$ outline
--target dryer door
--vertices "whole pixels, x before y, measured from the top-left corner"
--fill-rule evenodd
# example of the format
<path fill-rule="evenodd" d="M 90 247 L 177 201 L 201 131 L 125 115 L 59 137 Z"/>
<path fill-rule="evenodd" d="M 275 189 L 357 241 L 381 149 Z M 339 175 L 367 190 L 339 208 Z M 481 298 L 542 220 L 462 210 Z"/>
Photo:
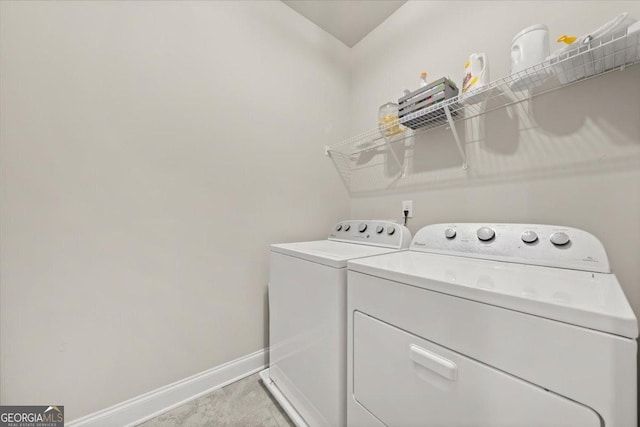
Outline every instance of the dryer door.
<path fill-rule="evenodd" d="M 355 311 L 353 326 L 354 398 L 374 416 L 388 426 L 492 426 L 529 426 L 533 427 L 552 426 L 601 427 L 600 417 L 591 409 L 484 364 L 449 350 L 361 313 Z"/>

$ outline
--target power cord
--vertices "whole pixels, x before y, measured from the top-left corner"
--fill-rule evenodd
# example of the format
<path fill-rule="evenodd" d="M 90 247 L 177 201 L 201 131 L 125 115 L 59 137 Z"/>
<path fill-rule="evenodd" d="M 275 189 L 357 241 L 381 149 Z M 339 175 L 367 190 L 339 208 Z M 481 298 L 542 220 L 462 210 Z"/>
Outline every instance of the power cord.
<path fill-rule="evenodd" d="M 404 224 L 402 224 L 406 227 L 407 226 L 407 222 L 408 218 L 409 210 L 405 210 L 403 211 L 404 213 Z"/>

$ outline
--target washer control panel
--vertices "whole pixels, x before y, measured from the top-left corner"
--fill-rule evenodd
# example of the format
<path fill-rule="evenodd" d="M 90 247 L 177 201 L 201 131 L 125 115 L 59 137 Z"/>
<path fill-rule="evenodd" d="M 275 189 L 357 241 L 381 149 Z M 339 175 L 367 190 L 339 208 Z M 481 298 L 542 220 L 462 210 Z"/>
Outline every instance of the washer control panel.
<path fill-rule="evenodd" d="M 402 225 L 390 220 L 352 220 L 348 221 L 342 221 L 334 226 L 328 237 L 329 240 L 361 244 L 402 249 L 408 248 L 412 237 L 410 231 Z"/>
<path fill-rule="evenodd" d="M 460 223 L 456 224 L 436 224 L 427 226 L 418 231 L 411 244 L 411 250 L 511 262 L 524 264 L 539 265 L 605 273 L 610 273 L 609 261 L 603 245 L 594 235 L 582 230 L 564 226 L 528 224 L 501 224 Z"/>

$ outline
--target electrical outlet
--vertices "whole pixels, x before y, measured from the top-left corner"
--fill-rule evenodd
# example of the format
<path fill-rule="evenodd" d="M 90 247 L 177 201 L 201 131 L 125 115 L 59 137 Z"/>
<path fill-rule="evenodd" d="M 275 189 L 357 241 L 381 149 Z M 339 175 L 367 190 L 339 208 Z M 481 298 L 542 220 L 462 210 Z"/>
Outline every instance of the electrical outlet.
<path fill-rule="evenodd" d="M 403 201 L 402 204 L 402 217 L 404 217 L 404 212 L 405 210 L 408 211 L 408 218 L 412 218 L 413 216 L 413 201 L 411 200 L 407 200 L 409 201 Z"/>

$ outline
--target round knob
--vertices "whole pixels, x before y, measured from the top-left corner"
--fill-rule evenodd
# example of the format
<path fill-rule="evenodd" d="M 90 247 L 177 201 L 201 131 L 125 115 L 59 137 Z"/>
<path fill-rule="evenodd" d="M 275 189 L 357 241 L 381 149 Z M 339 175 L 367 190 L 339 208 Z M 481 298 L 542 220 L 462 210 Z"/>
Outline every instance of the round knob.
<path fill-rule="evenodd" d="M 336 227 L 336 231 L 340 231 L 342 228 L 342 224 L 338 224 Z"/>
<path fill-rule="evenodd" d="M 376 228 L 376 232 L 379 234 L 383 232 L 384 231 L 384 227 L 380 225 L 379 224 Z"/>
<path fill-rule="evenodd" d="M 349 231 L 350 227 L 350 226 L 349 224 L 345 224 L 344 227 L 344 231 Z"/>
<path fill-rule="evenodd" d="M 523 232 L 521 236 L 521 240 L 526 243 L 532 243 L 537 242 L 538 238 L 537 234 L 533 231 L 528 230 Z"/>
<path fill-rule="evenodd" d="M 557 246 L 562 246 L 567 244 L 571 241 L 569 237 L 566 233 L 562 232 L 557 232 L 553 234 L 552 234 L 550 238 L 551 243 L 552 243 Z"/>
<path fill-rule="evenodd" d="M 361 231 L 361 233 L 365 231 L 366 231 L 367 227 L 367 224 L 363 223 L 361 223 L 360 225 L 359 223 L 358 229 L 360 233 Z"/>
<path fill-rule="evenodd" d="M 456 235 L 456 230 L 455 230 L 451 228 L 445 230 L 445 237 L 448 239 L 453 239 Z"/>
<path fill-rule="evenodd" d="M 479 240 L 484 241 L 488 241 L 492 240 L 495 236 L 495 231 L 488 227 L 482 227 L 477 230 L 477 236 Z"/>
<path fill-rule="evenodd" d="M 395 232 L 395 227 L 391 226 L 390 225 L 387 229 L 387 234 L 389 235 L 393 235 Z"/>

